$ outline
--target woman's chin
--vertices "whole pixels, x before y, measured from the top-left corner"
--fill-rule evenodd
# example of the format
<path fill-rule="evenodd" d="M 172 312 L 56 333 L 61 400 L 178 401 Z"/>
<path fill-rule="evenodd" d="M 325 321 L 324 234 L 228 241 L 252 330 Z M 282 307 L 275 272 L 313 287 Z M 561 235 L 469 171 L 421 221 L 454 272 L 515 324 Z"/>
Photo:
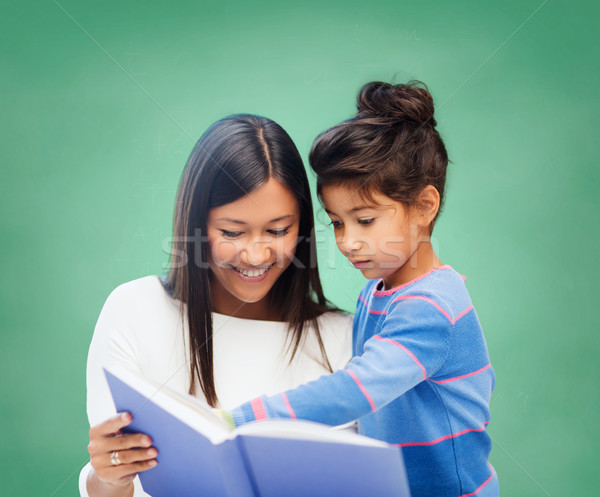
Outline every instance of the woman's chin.
<path fill-rule="evenodd" d="M 261 281 L 248 281 L 235 275 L 230 282 L 231 283 L 223 288 L 236 300 L 240 302 L 240 305 L 245 304 L 256 304 L 262 301 L 267 295 L 271 289 L 274 283 L 265 278 L 261 279 Z"/>

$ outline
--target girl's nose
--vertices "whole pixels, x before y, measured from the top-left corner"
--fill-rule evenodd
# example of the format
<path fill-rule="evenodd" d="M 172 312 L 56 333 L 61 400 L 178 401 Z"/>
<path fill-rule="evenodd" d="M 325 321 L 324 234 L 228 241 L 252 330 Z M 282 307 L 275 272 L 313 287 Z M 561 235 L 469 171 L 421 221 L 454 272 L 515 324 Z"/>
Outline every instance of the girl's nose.
<path fill-rule="evenodd" d="M 338 240 L 338 245 L 344 253 L 350 253 L 358 251 L 362 246 L 364 242 L 359 238 L 350 233 L 344 233 Z"/>

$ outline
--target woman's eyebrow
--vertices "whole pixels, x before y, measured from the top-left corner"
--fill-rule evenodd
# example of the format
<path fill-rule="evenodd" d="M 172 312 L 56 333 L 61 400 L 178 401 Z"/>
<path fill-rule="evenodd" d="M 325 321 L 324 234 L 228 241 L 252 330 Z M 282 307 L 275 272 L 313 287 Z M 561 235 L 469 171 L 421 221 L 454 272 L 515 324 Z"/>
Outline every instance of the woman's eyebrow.
<path fill-rule="evenodd" d="M 273 219 L 268 222 L 272 223 L 270 222 L 275 222 L 283 220 L 289 218 L 294 217 L 294 215 L 293 214 L 289 214 L 287 215 L 281 216 Z"/>
<path fill-rule="evenodd" d="M 247 225 L 248 223 L 244 221 L 230 218 L 228 218 L 222 217 L 224 218 L 219 218 L 215 220 L 218 221 L 225 221 L 236 224 L 243 225 Z M 271 223 L 283 220 L 289 218 L 294 217 L 293 213 L 287 215 L 281 216 L 270 220 L 268 223 Z"/>
<path fill-rule="evenodd" d="M 218 221 L 225 221 L 236 224 L 244 225 L 248 224 L 246 222 L 229 218 L 219 218 L 215 220 Z"/>

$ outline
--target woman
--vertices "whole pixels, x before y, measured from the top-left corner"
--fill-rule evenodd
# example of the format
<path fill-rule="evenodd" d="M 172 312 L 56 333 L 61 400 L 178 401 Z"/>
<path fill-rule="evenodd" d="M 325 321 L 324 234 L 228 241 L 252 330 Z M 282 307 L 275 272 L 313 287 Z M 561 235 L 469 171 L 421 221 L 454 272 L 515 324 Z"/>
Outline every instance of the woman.
<path fill-rule="evenodd" d="M 111 293 L 100 315 L 90 347 L 87 370 L 87 409 L 91 427 L 89 449 L 91 461 L 80 474 L 81 496 L 146 496 L 136 475 L 158 464 L 150 438 L 143 434 L 116 436 L 130 421 L 128 414 L 116 415 L 102 372 L 102 366 L 124 366 L 171 388 L 199 396 L 215 407 L 229 408 L 255 396 L 291 388 L 344 365 L 350 357 L 351 318 L 333 310 L 323 295 L 315 256 L 312 205 L 306 174 L 299 153 L 287 133 L 270 119 L 248 115 L 234 115 L 212 125 L 196 144 L 183 173 L 176 200 L 171 270 L 165 279 L 149 276 L 121 285 Z"/>

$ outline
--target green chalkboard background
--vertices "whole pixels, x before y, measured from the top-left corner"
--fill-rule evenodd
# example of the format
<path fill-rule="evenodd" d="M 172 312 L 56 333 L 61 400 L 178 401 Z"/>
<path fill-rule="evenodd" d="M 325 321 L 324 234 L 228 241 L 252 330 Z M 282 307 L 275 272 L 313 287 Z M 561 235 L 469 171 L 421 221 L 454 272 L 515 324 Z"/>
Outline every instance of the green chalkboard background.
<path fill-rule="evenodd" d="M 315 134 L 353 114 L 356 90 L 371 79 L 401 82 L 415 78 L 428 83 L 436 101 L 439 127 L 452 159 L 446 207 L 434 235 L 441 259 L 464 274 L 484 328 L 497 377 L 489 429 L 494 442 L 491 460 L 498 472 L 503 496 L 596 495 L 597 480 L 600 333 L 596 286 L 599 248 L 598 91 L 600 87 L 597 24 L 600 9 L 593 2 L 544 0 L 393 2 L 338 1 L 270 2 L 159 2 L 53 0 L 3 3 L 0 18 L 1 180 L 0 184 L 2 277 L 0 288 L 0 361 L 2 389 L 0 399 L 0 494 L 8 496 L 75 496 L 79 469 L 86 461 L 85 360 L 93 329 L 106 296 L 119 284 L 149 274 L 162 274 L 167 257 L 162 245 L 170 235 L 174 198 L 179 176 L 194 142 L 213 121 L 235 112 L 259 113 L 277 121 L 291 134 L 305 158 Z M 328 228 L 324 227 L 319 252 L 327 294 L 339 305 L 350 310 L 364 280 L 335 253 Z"/>

